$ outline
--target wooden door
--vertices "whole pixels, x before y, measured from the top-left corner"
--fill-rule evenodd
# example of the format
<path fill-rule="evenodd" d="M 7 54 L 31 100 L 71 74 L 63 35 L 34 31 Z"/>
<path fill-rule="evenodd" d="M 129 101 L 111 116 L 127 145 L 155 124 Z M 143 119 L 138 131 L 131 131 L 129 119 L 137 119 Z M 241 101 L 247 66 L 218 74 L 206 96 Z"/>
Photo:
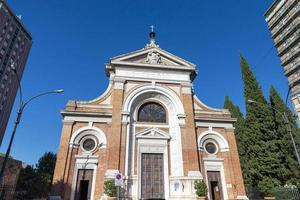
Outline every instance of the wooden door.
<path fill-rule="evenodd" d="M 163 154 L 152 154 L 144 153 L 146 154 L 142 154 L 141 167 L 141 187 L 142 199 L 164 199 L 164 183 L 163 158 Z"/>
<path fill-rule="evenodd" d="M 207 173 L 208 183 L 210 199 L 213 200 L 222 200 L 224 199 L 223 194 L 222 182 L 221 181 L 220 172 L 218 171 L 208 171 Z"/>
<path fill-rule="evenodd" d="M 90 200 L 91 198 L 91 190 L 92 186 L 93 170 L 91 169 L 80 169 L 79 171 L 78 169 L 77 181 L 76 185 L 75 200 Z"/>

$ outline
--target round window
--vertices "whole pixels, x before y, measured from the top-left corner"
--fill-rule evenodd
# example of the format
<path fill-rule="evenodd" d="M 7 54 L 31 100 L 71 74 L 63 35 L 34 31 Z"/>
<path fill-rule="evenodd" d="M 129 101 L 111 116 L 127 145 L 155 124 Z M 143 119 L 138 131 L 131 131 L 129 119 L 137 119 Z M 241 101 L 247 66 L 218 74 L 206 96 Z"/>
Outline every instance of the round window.
<path fill-rule="evenodd" d="M 92 138 L 88 138 L 84 140 L 82 144 L 82 146 L 83 150 L 88 151 L 92 151 L 96 146 L 96 144 L 95 140 L 92 139 Z"/>
<path fill-rule="evenodd" d="M 210 154 L 215 154 L 217 150 L 217 146 L 213 143 L 211 142 L 207 142 L 205 145 L 205 150 Z"/>

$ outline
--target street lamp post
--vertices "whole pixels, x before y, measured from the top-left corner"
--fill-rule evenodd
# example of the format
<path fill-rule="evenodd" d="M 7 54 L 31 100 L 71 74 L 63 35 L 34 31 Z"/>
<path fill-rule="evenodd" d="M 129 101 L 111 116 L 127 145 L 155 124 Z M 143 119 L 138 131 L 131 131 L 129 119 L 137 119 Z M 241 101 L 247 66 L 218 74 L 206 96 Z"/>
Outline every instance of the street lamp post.
<path fill-rule="evenodd" d="M 279 113 L 283 120 L 285 124 L 286 128 L 287 131 L 290 136 L 293 146 L 297 160 L 299 165 L 300 165 L 300 159 L 296 144 L 295 143 L 294 138 L 292 132 L 291 126 L 287 116 L 285 112 L 282 112 L 274 108 L 269 105 L 268 105 L 270 108 Z M 246 100 L 250 103 L 254 103 L 261 104 L 261 103 L 250 99 L 248 100 Z"/>
<path fill-rule="evenodd" d="M 14 126 L 12 134 L 10 140 L 5 156 L 1 169 L 0 174 L 0 182 L 3 183 L 3 177 L 4 173 L 8 158 L 10 154 L 11 149 L 14 138 L 18 125 L 19 124 L 25 107 L 33 100 L 42 96 L 55 93 L 62 93 L 65 91 L 62 89 L 57 90 L 41 93 L 29 99 L 28 101 L 24 102 L 23 99 L 22 94 L 22 90 L 19 77 L 16 70 L 14 66 L 14 64 L 12 64 L 11 67 L 14 72 L 16 76 L 19 87 L 19 106 L 15 122 L 14 121 Z"/>

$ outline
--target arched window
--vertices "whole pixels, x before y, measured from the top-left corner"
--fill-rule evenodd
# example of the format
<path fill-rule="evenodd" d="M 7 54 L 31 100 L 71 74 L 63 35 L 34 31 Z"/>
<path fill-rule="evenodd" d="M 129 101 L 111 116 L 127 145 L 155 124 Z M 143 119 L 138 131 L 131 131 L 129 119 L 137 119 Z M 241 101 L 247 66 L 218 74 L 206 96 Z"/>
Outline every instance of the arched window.
<path fill-rule="evenodd" d="M 141 122 L 154 122 L 165 123 L 166 121 L 166 113 L 164 108 L 160 104 L 152 102 L 148 102 L 150 103 L 146 103 L 141 106 L 138 111 L 138 121 Z"/>

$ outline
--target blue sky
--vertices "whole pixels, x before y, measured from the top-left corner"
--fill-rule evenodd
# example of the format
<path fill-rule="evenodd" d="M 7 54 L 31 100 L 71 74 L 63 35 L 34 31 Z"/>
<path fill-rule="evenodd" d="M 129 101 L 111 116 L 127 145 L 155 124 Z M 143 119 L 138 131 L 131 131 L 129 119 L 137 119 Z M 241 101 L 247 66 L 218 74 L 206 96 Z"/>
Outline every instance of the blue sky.
<path fill-rule="evenodd" d="M 187 1 L 177 0 L 154 0 L 150 1 L 142 0 L 109 0 L 105 1 L 93 0 L 82 1 L 76 0 L 7 0 L 17 15 L 22 15 L 22 20 L 33 37 L 33 45 L 22 81 L 23 95 L 28 98 L 40 92 L 61 88 L 65 90 L 64 94 L 47 96 L 36 101 L 29 105 L 25 111 L 17 132 L 12 151 L 12 157 L 33 165 L 46 150 L 56 152 L 59 144 L 62 124 L 61 112 L 68 100 L 88 100 L 96 98 L 105 90 L 108 84 L 108 80 L 104 72 L 104 63 L 110 62 L 108 58 L 142 48 L 149 42 L 148 34 L 150 24 L 155 26 L 156 40 L 160 47 L 197 65 L 199 73 L 194 82 L 195 93 L 205 103 L 210 106 L 219 108 L 223 107 L 224 96 L 228 95 L 244 111 L 243 85 L 240 72 L 239 61 L 239 53 L 244 54 L 250 64 L 266 95 L 271 84 L 275 86 L 284 98 L 286 94 L 288 86 L 285 78 L 263 15 L 266 10 L 271 4 L 273 0 L 253 0 L 249 1 L 233 0 L 206 1 L 202 0 Z M 14 108 L 0 151 L 5 152 L 11 132 L 16 109 Z"/>

